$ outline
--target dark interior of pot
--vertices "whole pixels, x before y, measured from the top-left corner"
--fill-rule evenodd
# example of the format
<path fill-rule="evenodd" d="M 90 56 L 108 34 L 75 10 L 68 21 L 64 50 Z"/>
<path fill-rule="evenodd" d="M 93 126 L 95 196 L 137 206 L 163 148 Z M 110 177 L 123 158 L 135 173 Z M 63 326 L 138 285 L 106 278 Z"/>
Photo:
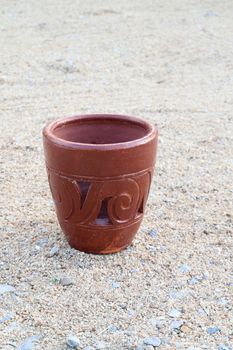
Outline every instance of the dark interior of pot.
<path fill-rule="evenodd" d="M 85 118 L 80 118 L 68 120 L 63 123 L 58 124 L 53 131 L 55 136 L 67 141 L 79 143 L 90 144 L 109 144 L 127 142 L 139 139 L 147 135 L 149 131 L 148 125 L 142 121 L 142 122 L 133 119 L 121 117 L 110 118 L 103 116 L 93 118 L 89 117 Z"/>

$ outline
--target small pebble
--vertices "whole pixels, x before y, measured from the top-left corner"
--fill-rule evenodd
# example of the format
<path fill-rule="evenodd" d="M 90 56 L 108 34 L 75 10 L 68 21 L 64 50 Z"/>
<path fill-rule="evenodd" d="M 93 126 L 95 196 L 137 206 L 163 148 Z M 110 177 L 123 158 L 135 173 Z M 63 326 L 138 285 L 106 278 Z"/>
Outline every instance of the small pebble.
<path fill-rule="evenodd" d="M 220 298 L 218 302 L 218 304 L 222 306 L 226 306 L 228 304 L 228 300 L 223 297 L 224 298 Z"/>
<path fill-rule="evenodd" d="M 15 316 L 13 315 L 15 314 L 12 313 L 8 314 L 2 318 L 0 320 L 0 324 L 6 322 L 10 320 Z"/>
<path fill-rule="evenodd" d="M 35 343 L 39 341 L 41 337 L 39 336 L 33 335 L 35 336 L 32 336 L 24 341 L 16 350 L 30 350 L 34 348 Z"/>
<path fill-rule="evenodd" d="M 214 326 L 215 327 L 210 327 L 207 329 L 207 333 L 210 335 L 212 335 L 216 333 L 221 332 L 221 331 L 218 327 Z"/>
<path fill-rule="evenodd" d="M 120 286 L 121 285 L 117 282 L 112 282 L 112 288 L 115 289 L 119 288 Z"/>
<path fill-rule="evenodd" d="M 155 252 L 157 249 L 158 248 L 152 245 L 148 245 L 147 249 L 151 252 Z"/>
<path fill-rule="evenodd" d="M 58 254 L 59 252 L 59 247 L 57 246 L 53 246 L 50 251 L 48 255 L 50 257 L 52 257 Z"/>
<path fill-rule="evenodd" d="M 184 264 L 179 267 L 179 271 L 183 273 L 186 273 L 191 271 L 191 267 L 188 265 Z"/>
<path fill-rule="evenodd" d="M 133 317 L 135 315 L 135 311 L 131 310 L 128 310 L 127 315 L 128 313 L 129 317 Z"/>
<path fill-rule="evenodd" d="M 227 282 L 226 285 L 232 287 L 233 287 L 233 282 Z"/>
<path fill-rule="evenodd" d="M 220 344 L 218 347 L 218 350 L 232 350 L 232 348 L 224 344 Z"/>
<path fill-rule="evenodd" d="M 130 269 L 131 274 L 132 273 L 136 273 L 139 272 L 139 269 L 135 268 L 134 268 Z"/>
<path fill-rule="evenodd" d="M 85 265 L 84 262 L 80 261 L 78 263 L 77 261 L 77 266 L 82 269 L 86 266 Z"/>
<path fill-rule="evenodd" d="M 159 328 L 159 330 L 163 328 L 166 324 L 165 320 L 161 320 L 157 319 L 159 320 L 153 320 L 152 318 L 151 322 L 153 326 L 154 325 L 158 330 Z"/>
<path fill-rule="evenodd" d="M 153 238 L 155 238 L 157 236 L 158 232 L 154 227 L 153 229 L 149 231 L 149 235 Z"/>
<path fill-rule="evenodd" d="M 111 325 L 108 327 L 108 331 L 111 333 L 117 333 L 115 332 L 119 331 L 118 327 L 114 326 L 115 325 Z"/>
<path fill-rule="evenodd" d="M 14 321 L 12 322 L 11 322 L 7 328 L 9 330 L 14 330 L 18 328 L 19 330 L 20 327 L 18 323 Z"/>
<path fill-rule="evenodd" d="M 208 18 L 212 17 L 216 17 L 219 15 L 212 10 L 207 10 L 209 11 L 205 12 L 204 16 L 206 17 L 210 17 Z"/>
<path fill-rule="evenodd" d="M 69 347 L 76 349 L 80 347 L 80 340 L 75 336 L 71 335 L 67 337 L 66 342 Z"/>
<path fill-rule="evenodd" d="M 195 285 L 199 283 L 201 281 L 195 277 L 193 277 L 189 280 L 189 284 L 191 285 Z"/>
<path fill-rule="evenodd" d="M 199 307 L 198 312 L 200 315 L 205 315 L 206 317 L 206 313 L 204 309 L 200 308 Z"/>
<path fill-rule="evenodd" d="M 68 277 L 64 277 L 60 278 L 60 279 L 59 283 L 63 286 L 69 286 L 74 284 L 74 282 Z"/>
<path fill-rule="evenodd" d="M 179 330 L 180 328 L 184 323 L 182 320 L 173 320 L 170 325 L 170 329 L 175 330 Z"/>
<path fill-rule="evenodd" d="M 46 238 L 42 238 L 40 239 L 36 242 L 36 245 L 40 247 L 45 247 L 48 243 L 48 239 Z"/>
<path fill-rule="evenodd" d="M 87 346 L 84 348 L 82 349 L 84 350 L 95 350 L 93 347 Z"/>
<path fill-rule="evenodd" d="M 154 346 L 150 345 L 147 345 L 144 350 L 154 350 Z"/>
<path fill-rule="evenodd" d="M 183 333 L 190 333 L 191 332 L 191 328 L 186 325 L 182 325 L 180 329 Z"/>
<path fill-rule="evenodd" d="M 97 341 L 96 344 L 96 348 L 97 350 L 101 350 L 106 348 L 106 343 L 102 341 Z"/>
<path fill-rule="evenodd" d="M 181 316 L 181 312 L 180 311 L 176 309 L 172 309 L 169 313 L 168 315 L 173 318 L 179 318 Z"/>
<path fill-rule="evenodd" d="M 14 292 L 15 290 L 16 289 L 12 286 L 7 284 L 0 284 L 0 295 L 8 292 Z"/>
<path fill-rule="evenodd" d="M 170 344 L 170 339 L 168 338 L 161 338 L 161 344 L 165 345 L 166 344 Z"/>
<path fill-rule="evenodd" d="M 31 87 L 35 85 L 35 81 L 30 77 L 29 78 L 28 76 L 27 81 L 29 85 L 30 87 L 31 85 Z"/>
<path fill-rule="evenodd" d="M 146 349 L 140 346 L 138 346 L 134 349 L 137 350 L 144 350 Z"/>
<path fill-rule="evenodd" d="M 144 339 L 144 341 L 143 341 L 145 345 L 152 345 L 153 347 L 157 347 L 161 345 L 161 341 L 158 337 L 152 336 L 152 337 Z"/>
<path fill-rule="evenodd" d="M 176 299 L 179 300 L 184 298 L 185 297 L 185 293 L 182 291 L 178 291 L 174 290 L 176 291 L 172 291 L 169 293 L 169 297 L 172 299 Z"/>

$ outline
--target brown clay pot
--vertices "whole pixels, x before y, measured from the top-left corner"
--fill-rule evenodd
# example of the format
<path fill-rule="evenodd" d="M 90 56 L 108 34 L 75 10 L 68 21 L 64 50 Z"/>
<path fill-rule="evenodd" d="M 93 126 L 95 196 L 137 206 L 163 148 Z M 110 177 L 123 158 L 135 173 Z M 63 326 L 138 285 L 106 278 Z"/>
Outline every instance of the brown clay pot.
<path fill-rule="evenodd" d="M 142 220 L 152 178 L 157 146 L 157 131 L 153 126 L 138 118 L 118 115 L 96 114 L 98 115 L 82 115 L 64 119 L 53 122 L 43 129 L 44 149 L 49 182 L 59 222 L 71 246 L 81 251 L 92 253 L 106 254 L 120 251 L 131 243 L 139 227 Z"/>

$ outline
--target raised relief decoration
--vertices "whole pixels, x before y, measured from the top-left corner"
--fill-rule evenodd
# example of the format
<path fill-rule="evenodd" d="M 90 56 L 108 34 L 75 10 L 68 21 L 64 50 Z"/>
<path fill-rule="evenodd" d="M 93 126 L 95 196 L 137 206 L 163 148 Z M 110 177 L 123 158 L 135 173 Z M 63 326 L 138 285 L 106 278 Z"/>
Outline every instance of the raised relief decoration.
<path fill-rule="evenodd" d="M 74 224 L 85 225 L 119 225 L 127 223 L 143 215 L 144 209 L 149 191 L 151 179 L 151 171 L 147 171 L 142 173 L 129 175 L 126 177 L 122 177 L 114 179 L 104 178 L 95 178 L 86 180 L 82 178 L 65 176 L 54 172 L 48 169 L 48 177 L 53 199 L 56 205 L 57 214 L 64 220 Z"/>

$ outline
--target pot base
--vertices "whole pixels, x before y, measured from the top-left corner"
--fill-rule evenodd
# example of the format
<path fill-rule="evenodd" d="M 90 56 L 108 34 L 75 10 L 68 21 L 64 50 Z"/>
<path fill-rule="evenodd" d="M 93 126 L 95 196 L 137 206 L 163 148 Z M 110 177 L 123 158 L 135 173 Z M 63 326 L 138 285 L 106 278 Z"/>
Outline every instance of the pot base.
<path fill-rule="evenodd" d="M 70 246 L 75 249 L 88 254 L 101 255 L 106 255 L 115 254 L 122 251 L 127 248 L 127 247 L 131 245 L 132 241 L 130 243 L 124 246 L 119 248 L 115 248 L 111 250 L 106 250 L 95 252 L 97 251 L 83 250 L 80 249 L 76 246 L 72 246 L 72 245 L 69 241 Z"/>
<path fill-rule="evenodd" d="M 116 253 L 124 249 L 131 244 L 136 233 L 137 232 L 141 222 L 141 216 L 136 221 L 129 223 L 124 226 L 120 228 L 116 227 L 110 229 L 108 226 L 97 227 L 89 228 L 91 227 L 73 225 L 64 223 L 60 223 L 63 231 L 71 247 L 83 252 L 87 253 L 100 254 L 109 254 Z"/>

